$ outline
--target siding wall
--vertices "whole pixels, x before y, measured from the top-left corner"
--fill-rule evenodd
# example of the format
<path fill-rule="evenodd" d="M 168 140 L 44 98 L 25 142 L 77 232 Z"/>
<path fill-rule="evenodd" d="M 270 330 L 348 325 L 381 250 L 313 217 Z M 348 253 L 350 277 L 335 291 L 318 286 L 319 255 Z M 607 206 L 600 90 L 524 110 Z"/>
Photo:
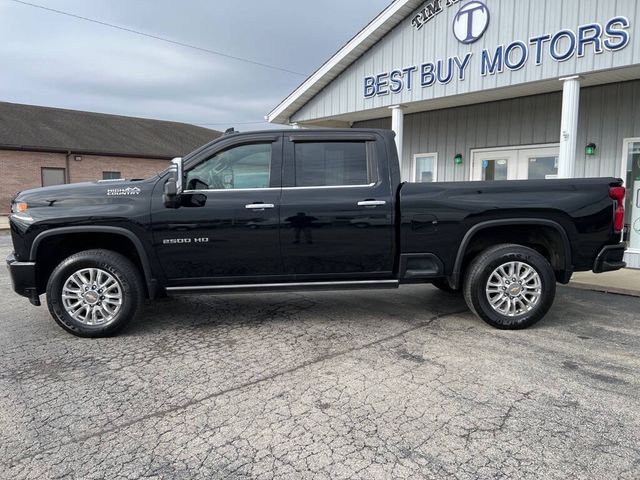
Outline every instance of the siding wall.
<path fill-rule="evenodd" d="M 402 161 L 403 178 L 409 180 L 412 156 L 419 153 L 438 152 L 438 181 L 468 180 L 470 176 L 471 149 L 540 144 L 559 144 L 561 111 L 561 93 L 547 94 L 434 111 L 423 112 L 405 116 L 404 135 L 404 157 Z M 620 176 L 623 138 L 640 137 L 640 80 L 581 89 L 580 120 L 578 132 L 578 153 L 576 161 L 576 177 Z M 353 127 L 391 128 L 391 117 L 355 123 Z M 595 156 L 585 157 L 584 148 L 590 141 L 598 146 Z M 456 153 L 463 153 L 464 164 L 457 166 L 453 163 Z"/>
<path fill-rule="evenodd" d="M 415 12 L 405 19 L 292 116 L 291 121 L 300 122 L 325 118 L 394 105 L 435 99 L 548 80 L 555 80 L 564 76 L 594 72 L 640 64 L 640 2 L 636 0 L 484 0 L 490 11 L 491 19 L 487 31 L 479 41 L 471 45 L 464 45 L 457 41 L 452 32 L 453 19 L 463 2 L 446 8 L 419 31 L 412 27 L 411 19 Z M 548 54 L 548 45 L 541 65 L 536 67 L 533 49 L 524 68 L 499 74 L 482 76 L 480 68 L 482 51 L 486 48 L 493 53 L 498 45 L 506 45 L 516 40 L 527 41 L 530 37 L 546 34 L 553 34 L 563 29 L 577 30 L 578 26 L 594 22 L 604 23 L 616 16 L 626 16 L 632 22 L 628 31 L 631 37 L 629 45 L 621 51 L 594 54 L 593 45 L 588 45 L 584 57 L 575 56 L 563 62 L 553 61 Z M 461 81 L 456 79 L 445 85 L 438 84 L 422 89 L 417 73 L 414 79 L 414 89 L 366 99 L 363 94 L 364 78 L 392 70 L 448 58 L 457 55 L 462 59 L 468 51 L 473 54 L 466 78 Z"/>

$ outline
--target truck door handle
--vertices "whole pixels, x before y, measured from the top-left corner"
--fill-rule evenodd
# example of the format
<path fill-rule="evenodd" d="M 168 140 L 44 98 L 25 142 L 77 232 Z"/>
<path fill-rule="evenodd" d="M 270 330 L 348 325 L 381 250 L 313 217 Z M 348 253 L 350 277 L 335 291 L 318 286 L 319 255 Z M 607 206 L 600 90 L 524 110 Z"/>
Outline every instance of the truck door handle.
<path fill-rule="evenodd" d="M 364 200 L 366 201 L 361 201 L 357 203 L 358 206 L 373 207 L 386 205 L 386 201 L 378 200 Z"/>
<path fill-rule="evenodd" d="M 275 208 L 275 204 L 259 203 L 252 203 L 254 204 L 249 204 L 245 205 L 246 210 L 247 209 L 254 210 L 262 210 Z"/>

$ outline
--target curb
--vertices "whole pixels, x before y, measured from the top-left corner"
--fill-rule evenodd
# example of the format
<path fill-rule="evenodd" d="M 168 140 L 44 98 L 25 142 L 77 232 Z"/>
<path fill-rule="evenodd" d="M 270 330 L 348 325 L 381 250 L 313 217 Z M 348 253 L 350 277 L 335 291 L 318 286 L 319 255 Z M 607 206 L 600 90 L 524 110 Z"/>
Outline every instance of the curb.
<path fill-rule="evenodd" d="M 640 291 L 636 290 L 628 289 L 617 287 L 602 285 L 595 285 L 583 283 L 574 282 L 570 282 L 567 287 L 579 289 L 584 290 L 596 291 L 604 293 L 615 294 L 629 296 L 640 297 Z"/>

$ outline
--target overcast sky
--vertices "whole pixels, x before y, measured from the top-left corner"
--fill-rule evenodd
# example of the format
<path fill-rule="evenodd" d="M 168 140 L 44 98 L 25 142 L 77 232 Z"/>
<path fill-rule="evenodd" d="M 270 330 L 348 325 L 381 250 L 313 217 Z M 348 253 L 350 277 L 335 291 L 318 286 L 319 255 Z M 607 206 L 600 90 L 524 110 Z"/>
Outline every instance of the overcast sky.
<path fill-rule="evenodd" d="M 6 101 L 179 121 L 197 124 L 214 124 L 209 128 L 221 129 L 237 124 L 241 129 L 264 128 L 264 124 L 238 125 L 242 122 L 262 121 L 265 115 L 306 78 L 204 53 L 5 0 L 0 0 L 0 101 Z M 198 0 L 28 0 L 33 3 L 237 56 L 244 57 L 309 75 L 389 4 L 391 0 L 246 0 L 240 1 Z"/>

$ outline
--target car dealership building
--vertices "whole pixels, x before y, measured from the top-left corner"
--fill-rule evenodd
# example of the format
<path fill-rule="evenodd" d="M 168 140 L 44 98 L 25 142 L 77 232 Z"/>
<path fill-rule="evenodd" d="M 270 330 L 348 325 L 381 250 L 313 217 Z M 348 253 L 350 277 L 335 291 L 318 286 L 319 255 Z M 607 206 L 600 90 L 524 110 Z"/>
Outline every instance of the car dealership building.
<path fill-rule="evenodd" d="M 318 126 L 392 128 L 395 132 L 404 180 L 417 182 L 490 180 L 612 176 L 623 178 L 628 189 L 626 237 L 631 244 L 626 259 L 630 267 L 640 267 L 640 3 L 636 0 L 396 0 L 267 115 L 270 122 L 306 127 Z"/>

